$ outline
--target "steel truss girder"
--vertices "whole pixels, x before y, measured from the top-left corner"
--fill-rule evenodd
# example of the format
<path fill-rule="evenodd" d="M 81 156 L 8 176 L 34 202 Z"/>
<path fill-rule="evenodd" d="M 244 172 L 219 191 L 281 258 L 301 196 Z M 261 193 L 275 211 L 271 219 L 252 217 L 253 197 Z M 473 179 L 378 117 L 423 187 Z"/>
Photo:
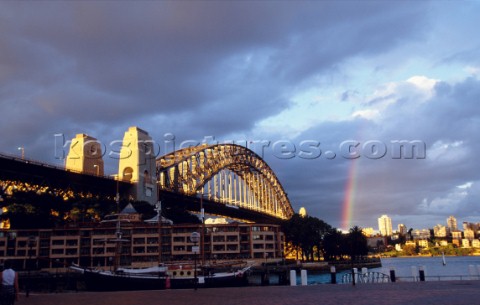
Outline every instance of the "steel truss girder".
<path fill-rule="evenodd" d="M 176 192 L 191 196 L 195 196 L 199 191 L 203 190 L 204 186 L 218 174 L 225 170 L 229 170 L 242 179 L 257 203 L 255 207 L 248 206 L 244 203 L 235 204 L 244 208 L 254 209 L 281 219 L 289 219 L 294 213 L 287 195 L 275 174 L 265 161 L 248 148 L 234 144 L 225 144 L 205 145 L 185 148 L 160 157 L 156 159 L 157 177 L 160 189 Z"/>

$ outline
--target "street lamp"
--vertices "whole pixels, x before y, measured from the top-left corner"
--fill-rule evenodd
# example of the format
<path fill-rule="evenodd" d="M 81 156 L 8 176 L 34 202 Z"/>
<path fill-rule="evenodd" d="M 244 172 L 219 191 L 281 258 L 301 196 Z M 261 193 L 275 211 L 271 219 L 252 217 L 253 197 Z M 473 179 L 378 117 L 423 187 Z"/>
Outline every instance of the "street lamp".
<path fill-rule="evenodd" d="M 197 245 L 200 240 L 200 234 L 197 232 L 193 232 L 192 234 L 191 232 L 190 241 L 195 244 L 194 245 L 192 248 L 192 251 L 194 255 L 194 290 L 197 290 L 197 255 L 199 251 L 199 247 Z"/>
<path fill-rule="evenodd" d="M 201 250 L 201 253 L 202 265 L 205 265 L 205 240 L 204 242 L 205 234 L 205 214 L 203 206 L 203 187 L 200 196 L 200 209 L 202 225 L 201 242 L 200 246 Z"/>
<path fill-rule="evenodd" d="M 27 269 L 28 274 L 27 277 L 28 279 L 26 285 L 26 297 L 29 297 L 30 287 L 30 282 L 31 280 L 30 276 L 30 272 L 32 265 L 32 248 L 35 244 L 36 240 L 35 236 L 29 236 L 28 241 L 29 253 L 29 257 Z"/>
<path fill-rule="evenodd" d="M 157 216 L 158 236 L 158 263 L 161 263 L 162 261 L 162 210 L 161 201 L 158 201 L 156 205 L 155 206 L 155 211 L 157 212 Z"/>
<path fill-rule="evenodd" d="M 264 274 L 262 280 L 262 285 L 268 285 L 269 283 L 269 276 L 268 271 L 267 260 L 269 255 L 268 252 L 264 252 L 265 264 L 265 269 Z"/>

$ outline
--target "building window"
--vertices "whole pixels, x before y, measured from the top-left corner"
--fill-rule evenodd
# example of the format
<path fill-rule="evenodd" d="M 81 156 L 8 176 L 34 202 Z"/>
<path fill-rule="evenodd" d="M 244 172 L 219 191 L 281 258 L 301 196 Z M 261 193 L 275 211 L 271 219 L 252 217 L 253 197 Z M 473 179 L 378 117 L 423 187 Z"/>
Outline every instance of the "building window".
<path fill-rule="evenodd" d="M 181 236 L 175 236 L 173 239 L 174 242 L 180 242 L 184 243 L 185 241 L 185 237 Z"/>
<path fill-rule="evenodd" d="M 52 240 L 52 244 L 53 246 L 57 246 L 64 245 L 65 243 L 65 241 L 63 240 Z"/>

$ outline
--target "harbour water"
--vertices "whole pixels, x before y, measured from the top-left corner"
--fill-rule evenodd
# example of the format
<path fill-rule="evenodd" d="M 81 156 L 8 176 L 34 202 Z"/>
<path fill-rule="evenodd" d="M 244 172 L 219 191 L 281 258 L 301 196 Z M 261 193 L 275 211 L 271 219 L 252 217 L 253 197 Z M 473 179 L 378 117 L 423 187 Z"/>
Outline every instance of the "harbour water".
<path fill-rule="evenodd" d="M 389 275 L 391 269 L 395 270 L 397 281 L 414 281 L 418 280 L 418 270 L 422 267 L 427 281 L 452 280 L 459 280 L 480 279 L 480 256 L 446 256 L 445 259 L 446 264 L 444 266 L 441 255 L 434 257 L 411 257 L 381 258 L 382 267 L 368 269 L 368 271 L 380 272 Z M 317 274 L 310 272 L 307 279 L 307 284 L 322 284 L 331 282 L 331 275 L 328 273 Z M 341 283 L 343 275 L 350 272 L 350 269 L 336 273 L 337 283 Z M 297 273 L 297 284 L 301 283 L 300 275 Z M 476 276 L 472 278 L 471 273 L 472 265 Z M 414 271 L 412 274 L 412 266 Z"/>

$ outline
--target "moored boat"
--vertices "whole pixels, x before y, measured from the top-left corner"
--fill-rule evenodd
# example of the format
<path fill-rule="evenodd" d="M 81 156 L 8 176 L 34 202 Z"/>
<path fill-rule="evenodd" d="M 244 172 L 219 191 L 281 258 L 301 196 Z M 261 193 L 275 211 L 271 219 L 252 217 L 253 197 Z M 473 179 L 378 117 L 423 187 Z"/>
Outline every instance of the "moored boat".
<path fill-rule="evenodd" d="M 82 273 L 84 278 L 86 289 L 90 291 L 116 291 L 139 290 L 156 290 L 165 289 L 166 275 L 164 274 L 131 273 L 118 270 L 114 272 L 97 269 L 84 268 L 74 265 L 73 264 L 70 268 L 75 271 Z"/>
<path fill-rule="evenodd" d="M 134 290 L 158 290 L 172 288 L 172 289 L 228 287 L 248 286 L 247 273 L 250 267 L 246 267 L 241 269 L 229 272 L 209 272 L 206 274 L 199 273 L 196 277 L 193 269 L 184 268 L 178 269 L 169 269 L 166 267 L 140 269 L 126 268 L 120 268 L 115 271 L 106 271 L 97 269 L 83 268 L 76 265 L 69 267 L 75 271 L 83 273 L 86 289 L 92 291 L 111 291 Z"/>

